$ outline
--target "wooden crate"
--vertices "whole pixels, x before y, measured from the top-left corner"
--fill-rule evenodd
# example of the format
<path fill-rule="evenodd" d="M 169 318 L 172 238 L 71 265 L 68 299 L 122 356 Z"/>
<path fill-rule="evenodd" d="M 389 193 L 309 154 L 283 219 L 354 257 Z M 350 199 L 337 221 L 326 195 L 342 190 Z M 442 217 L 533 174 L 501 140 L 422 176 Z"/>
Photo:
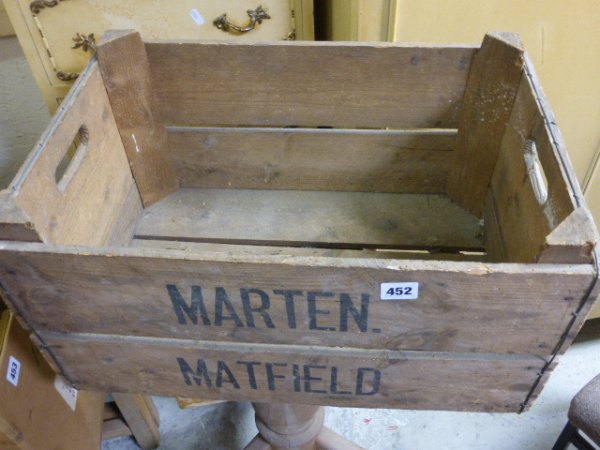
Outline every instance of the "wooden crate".
<path fill-rule="evenodd" d="M 0 278 L 3 294 L 55 368 L 79 388 L 205 398 L 376 407 L 488 411 L 521 411 L 537 396 L 557 360 L 572 341 L 597 295 L 598 258 L 594 225 L 575 180 L 557 127 L 517 36 L 499 33 L 487 35 L 481 47 L 289 42 L 254 44 L 175 42 L 143 42 L 135 32 L 113 32 L 107 37 L 4 196 L 0 250 Z M 61 162 L 70 147 L 74 155 L 65 171 Z"/>

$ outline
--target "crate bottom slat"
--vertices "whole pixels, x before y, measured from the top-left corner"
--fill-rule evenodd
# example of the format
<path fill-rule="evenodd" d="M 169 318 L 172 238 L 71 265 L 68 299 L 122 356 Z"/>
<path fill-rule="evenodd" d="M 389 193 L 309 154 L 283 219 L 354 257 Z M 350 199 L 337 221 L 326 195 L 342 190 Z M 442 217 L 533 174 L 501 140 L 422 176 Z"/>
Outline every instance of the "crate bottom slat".
<path fill-rule="evenodd" d="M 386 249 L 440 249 L 479 250 L 483 248 L 481 225 L 478 219 L 441 195 L 383 193 L 269 190 L 243 190 L 183 188 L 144 210 L 135 230 L 135 238 L 228 244 L 351 249 L 373 248 Z"/>
<path fill-rule="evenodd" d="M 170 396 L 199 396 L 209 399 L 243 400 L 299 403 L 374 408 L 429 409 L 493 412 L 518 412 L 524 407 L 531 388 L 546 363 L 543 358 L 527 355 L 460 353 L 401 352 L 343 348 L 334 348 L 215 342 L 71 333 L 43 333 L 44 341 L 63 358 L 70 360 L 68 376 L 77 387 L 115 392 L 120 391 L 145 392 Z"/>

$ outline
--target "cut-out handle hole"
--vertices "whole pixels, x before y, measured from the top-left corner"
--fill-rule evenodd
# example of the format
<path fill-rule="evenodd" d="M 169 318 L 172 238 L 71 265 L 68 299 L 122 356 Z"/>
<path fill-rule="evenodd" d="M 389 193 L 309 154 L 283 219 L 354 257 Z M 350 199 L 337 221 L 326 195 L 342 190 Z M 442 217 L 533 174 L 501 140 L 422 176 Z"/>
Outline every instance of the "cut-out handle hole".
<path fill-rule="evenodd" d="M 548 199 L 548 184 L 546 175 L 540 162 L 535 141 L 532 139 L 528 139 L 525 144 L 524 155 L 526 168 L 536 199 L 540 205 L 544 205 Z"/>
<path fill-rule="evenodd" d="M 82 125 L 78 130 L 60 162 L 58 164 L 55 171 L 55 181 L 60 192 L 64 192 L 73 178 L 85 155 L 89 138 L 89 133 L 86 126 Z"/>

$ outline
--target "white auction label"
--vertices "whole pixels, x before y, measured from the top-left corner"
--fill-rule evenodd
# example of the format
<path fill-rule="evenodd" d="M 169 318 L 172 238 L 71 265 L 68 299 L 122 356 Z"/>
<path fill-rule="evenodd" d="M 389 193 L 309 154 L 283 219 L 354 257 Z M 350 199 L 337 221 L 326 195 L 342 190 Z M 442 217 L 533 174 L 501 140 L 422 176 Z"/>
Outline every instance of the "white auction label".
<path fill-rule="evenodd" d="M 9 360 L 7 373 L 6 378 L 9 382 L 15 386 L 17 386 L 19 381 L 21 363 L 17 359 L 12 356 L 10 356 Z"/>
<path fill-rule="evenodd" d="M 418 299 L 419 291 L 419 282 L 395 282 L 393 283 L 381 283 L 381 287 L 380 296 L 381 300 L 414 300 Z"/>
<path fill-rule="evenodd" d="M 76 409 L 76 405 L 78 393 L 78 390 L 70 386 L 64 378 L 60 375 L 56 375 L 54 385 L 55 388 L 73 411 L 77 410 Z"/>

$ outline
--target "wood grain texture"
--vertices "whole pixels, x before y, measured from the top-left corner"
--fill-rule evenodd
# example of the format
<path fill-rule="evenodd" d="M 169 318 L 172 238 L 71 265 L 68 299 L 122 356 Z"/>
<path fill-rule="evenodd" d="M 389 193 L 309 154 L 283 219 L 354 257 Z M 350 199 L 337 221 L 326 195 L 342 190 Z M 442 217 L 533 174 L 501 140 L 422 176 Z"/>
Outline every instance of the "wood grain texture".
<path fill-rule="evenodd" d="M 106 240 L 105 245 L 110 246 L 122 246 L 129 245 L 133 238 L 136 225 L 143 212 L 143 205 L 135 183 L 132 183 L 118 214 L 116 214 L 116 219 L 111 226 L 111 231 Z"/>
<path fill-rule="evenodd" d="M 496 205 L 491 190 L 488 190 L 488 195 L 486 200 L 483 218 L 484 222 L 484 236 L 486 257 L 486 261 L 491 262 L 507 262 L 506 245 L 504 241 L 504 238 L 496 212 Z"/>
<path fill-rule="evenodd" d="M 359 128 L 393 128 L 432 127 L 455 128 L 471 59 L 475 49 L 464 47 L 410 47 L 384 43 L 371 44 L 349 43 L 296 42 L 258 43 L 251 45 L 218 42 L 198 44 L 189 42 L 149 43 L 146 47 L 153 77 L 166 125 L 325 126 Z"/>
<path fill-rule="evenodd" d="M 243 189 L 283 189 L 378 192 L 395 192 L 440 194 L 445 192 L 448 173 L 453 161 L 452 151 L 456 137 L 452 135 L 431 135 L 408 132 L 404 134 L 389 132 L 375 133 L 364 130 L 352 130 L 257 128 L 185 128 L 172 130 L 169 134 L 170 156 L 182 187 L 236 188 Z"/>
<path fill-rule="evenodd" d="M 523 71 L 524 51 L 518 35 L 511 33 L 490 33 L 485 36 L 483 43 L 473 60 L 470 71 L 461 111 L 457 143 L 456 162 L 448 183 L 448 191 L 451 198 L 478 217 L 482 215 L 488 188 L 496 163 L 506 125 L 510 116 L 515 97 Z"/>
<path fill-rule="evenodd" d="M 448 174 L 453 162 L 453 152 L 456 136 L 452 134 L 430 134 L 415 132 L 396 133 L 389 131 L 376 132 L 364 130 L 251 128 L 175 128 L 169 130 L 170 157 L 182 187 L 311 190 L 422 193 L 445 193 Z"/>
<path fill-rule="evenodd" d="M 159 200 L 177 189 L 177 181 L 168 158 L 168 144 L 151 77 L 150 69 L 144 45 L 138 32 L 130 30 L 107 32 L 98 46 L 97 51 L 98 61 L 111 106 L 118 128 L 143 204 L 147 206 Z"/>
<path fill-rule="evenodd" d="M 593 318 L 593 313 L 591 313 L 595 305 L 597 305 L 600 298 L 600 281 L 599 277 L 600 273 L 600 249 L 596 246 L 593 250 L 593 262 L 592 264 L 595 270 L 595 280 L 585 296 L 580 303 L 573 317 L 571 325 L 567 332 L 563 341 L 559 343 L 558 353 L 564 353 L 579 333 L 587 317 Z"/>
<path fill-rule="evenodd" d="M 558 225 L 546 238 L 542 248 L 538 257 L 538 262 L 543 263 L 588 263 L 592 262 L 593 252 L 599 241 L 598 233 L 590 212 L 586 207 L 579 207 Z"/>
<path fill-rule="evenodd" d="M 465 251 L 457 252 L 445 252 L 435 249 L 430 251 L 424 250 L 365 249 L 359 250 L 354 250 L 331 248 L 268 246 L 264 245 L 244 245 L 209 243 L 190 242 L 152 239 L 132 239 L 128 246 L 166 251 L 175 250 L 184 251 L 192 253 L 218 253 L 228 255 L 232 254 L 261 256 L 268 255 L 284 255 L 288 257 L 306 256 L 313 257 L 362 258 L 421 260 L 456 261 L 486 261 L 486 253 Z"/>
<path fill-rule="evenodd" d="M 127 425 L 122 419 L 118 418 L 105 420 L 102 425 L 102 441 L 106 440 L 124 436 L 130 436 L 132 433 L 130 429 Z"/>
<path fill-rule="evenodd" d="M 70 361 L 76 386 L 91 389 L 131 391 L 173 396 L 199 396 L 210 399 L 249 400 L 264 402 L 315 404 L 354 407 L 515 412 L 519 410 L 544 363 L 540 358 L 514 355 L 442 354 L 416 354 L 412 352 L 360 351 L 342 348 L 332 349 L 316 347 L 235 344 L 231 345 L 212 345 L 203 342 L 124 338 L 108 336 L 46 334 L 44 337 L 65 362 Z M 196 374 L 198 359 L 205 361 L 211 388 L 201 374 L 195 380 L 189 371 L 187 384 L 177 357 Z M 253 362 L 255 387 L 251 386 L 247 368 L 240 361 Z M 298 366 L 299 373 L 294 378 L 294 365 Z M 335 367 L 335 384 L 330 380 Z M 375 372 L 379 372 L 379 382 L 375 381 Z M 361 371 L 362 383 L 357 382 Z M 273 374 L 268 375 L 267 364 Z M 230 369 L 230 376 L 223 367 Z"/>
<path fill-rule="evenodd" d="M 171 339 L 179 338 L 239 342 L 335 346 L 442 351 L 513 353 L 550 355 L 594 279 L 594 269 L 588 265 L 498 265 L 467 262 L 413 261 L 267 255 L 263 256 L 155 250 L 135 248 L 113 249 L 107 255 L 86 248 L 86 254 L 78 254 L 77 249 L 52 249 L 50 253 L 40 244 L 24 244 L 28 250 L 11 243 L 2 243 L 0 274 L 2 285 L 13 302 L 18 302 L 28 321 L 38 331 L 50 331 L 149 336 Z M 418 301 L 380 301 L 380 282 L 413 281 L 421 284 Z M 207 320 L 192 305 L 192 290 L 197 301 L 202 294 Z M 288 303 L 284 291 L 300 291 Z M 255 309 L 262 307 L 268 312 L 268 319 Z M 351 314 L 349 301 L 356 310 Z M 191 311 L 185 313 L 184 302 Z"/>
<path fill-rule="evenodd" d="M 568 180 L 565 167 L 557 155 L 557 150 L 547 127 L 530 79 L 524 76 L 520 85 L 510 119 L 504 135 L 498 159 L 491 183 L 491 191 L 496 207 L 496 214 L 503 237 L 506 256 L 509 261 L 524 262 L 533 262 L 537 260 L 542 250 L 548 251 L 546 237 L 568 217 L 576 208 L 573 192 Z M 548 199 L 544 204 L 540 204 L 536 198 L 528 175 L 524 157 L 526 141 L 530 139 L 535 141 L 538 156 L 547 181 Z M 574 235 L 573 240 L 579 240 L 579 247 L 589 246 L 588 237 Z M 566 254 L 561 262 L 571 262 L 573 258 Z"/>
<path fill-rule="evenodd" d="M 118 393 L 115 391 L 111 391 L 114 400 L 135 439 L 140 447 L 145 450 L 148 449 L 153 449 L 159 446 L 160 440 L 159 424 L 155 417 L 156 412 L 151 410 L 155 407 L 150 397 L 138 394 L 128 394 Z M 147 405 L 150 400 L 151 406 Z"/>
<path fill-rule="evenodd" d="M 97 64 L 93 62 L 79 79 L 65 103 L 65 107 L 57 114 L 21 169 L 10 187 L 17 205 L 29 219 L 42 240 L 46 242 L 82 245 L 103 245 L 110 234 L 114 224 L 120 220 L 120 213 L 128 195 L 135 186 Z M 69 184 L 60 189 L 55 176 L 56 169 L 82 126 L 87 129 L 87 141 L 81 146 L 72 162 L 79 164 L 73 169 Z"/>
<path fill-rule="evenodd" d="M 0 191 L 0 239 L 5 240 L 35 242 L 41 242 L 41 238 L 36 231 L 32 222 L 18 206 L 14 197 L 8 190 Z"/>
<path fill-rule="evenodd" d="M 482 247 L 481 230 L 478 220 L 441 195 L 424 195 L 313 191 L 199 189 L 183 188 L 149 208 L 145 209 L 135 231 L 136 238 L 154 238 L 186 241 L 295 246 L 313 246 L 343 248 L 409 248 L 413 247 L 478 249 Z"/>

